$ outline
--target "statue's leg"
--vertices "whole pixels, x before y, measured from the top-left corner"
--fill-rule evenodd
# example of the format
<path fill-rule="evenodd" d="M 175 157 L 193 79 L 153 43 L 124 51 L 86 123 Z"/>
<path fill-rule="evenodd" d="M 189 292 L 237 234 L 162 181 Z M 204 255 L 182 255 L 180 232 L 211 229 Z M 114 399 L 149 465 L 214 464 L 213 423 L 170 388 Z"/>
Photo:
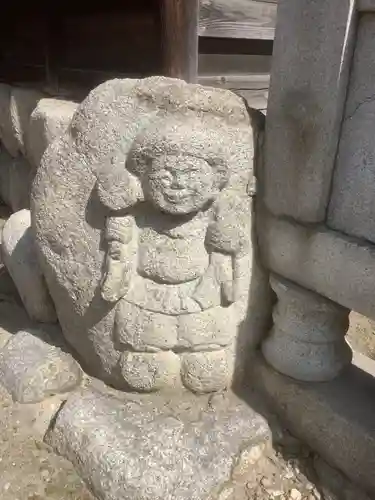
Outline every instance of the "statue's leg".
<path fill-rule="evenodd" d="M 231 380 L 231 370 L 226 347 L 233 343 L 236 332 L 235 319 L 231 308 L 216 307 L 199 313 L 180 316 L 178 324 L 178 344 L 179 348 L 190 351 L 182 354 L 181 363 L 181 373 L 182 381 L 187 388 L 194 392 L 200 393 L 218 391 L 227 388 Z"/>
<path fill-rule="evenodd" d="M 271 276 L 271 285 L 277 296 L 277 302 L 274 308 L 273 315 L 274 326 L 262 346 L 264 356 L 270 365 L 280 372 L 301 381 L 327 381 L 335 378 L 346 365 L 350 364 L 352 356 L 351 349 L 344 339 L 349 325 L 349 310 L 315 293 L 311 292 L 278 277 Z"/>
<path fill-rule="evenodd" d="M 176 346 L 177 332 L 177 321 L 175 317 L 149 311 L 123 300 L 118 305 L 115 324 L 115 333 L 116 347 L 122 352 L 120 358 L 120 368 L 122 377 L 127 385 L 133 390 L 141 392 L 149 392 L 180 385 L 180 358 L 171 350 Z"/>
<path fill-rule="evenodd" d="M 235 318 L 231 307 L 225 308 L 219 306 L 197 313 L 182 315 L 178 317 L 178 331 L 177 344 L 179 348 L 194 351 L 218 350 L 232 343 L 236 333 Z"/>
<path fill-rule="evenodd" d="M 132 350 L 142 352 L 157 352 L 161 350 L 171 350 L 177 345 L 177 322 L 176 317 L 145 310 L 134 304 L 130 303 L 123 299 L 119 303 L 117 307 L 115 326 L 115 338 L 120 350 Z"/>

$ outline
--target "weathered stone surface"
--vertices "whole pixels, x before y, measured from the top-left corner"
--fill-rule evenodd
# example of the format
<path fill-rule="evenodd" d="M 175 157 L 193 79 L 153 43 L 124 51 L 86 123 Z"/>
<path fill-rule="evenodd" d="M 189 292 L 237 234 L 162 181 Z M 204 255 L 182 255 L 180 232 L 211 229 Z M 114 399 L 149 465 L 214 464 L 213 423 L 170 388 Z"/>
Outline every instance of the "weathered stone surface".
<path fill-rule="evenodd" d="M 30 194 L 32 181 L 34 176 L 30 165 L 26 159 L 22 156 L 18 156 L 14 158 L 5 150 L 2 148 L 0 152 L 0 196 L 4 203 L 11 208 L 13 212 L 30 208 Z"/>
<path fill-rule="evenodd" d="M 224 389 L 231 383 L 233 363 L 219 363 L 213 371 L 211 359 L 223 351 L 234 353 L 238 329 L 245 316 L 251 272 L 250 225 L 251 208 L 247 188 L 252 175 L 252 130 L 246 107 L 241 99 L 228 91 L 189 85 L 181 81 L 157 77 L 143 80 L 115 80 L 107 82 L 95 89 L 78 108 L 67 131 L 49 147 L 43 156 L 33 187 L 32 200 L 32 222 L 39 257 L 65 336 L 95 374 L 119 388 L 128 387 L 151 391 L 170 386 L 178 363 L 165 363 L 165 359 L 200 359 L 198 371 L 196 363 L 182 364 L 207 377 L 196 385 L 208 388 L 207 374 L 213 374 L 212 390 Z M 146 379 L 140 380 L 131 367 L 135 359 Z M 181 378 L 187 382 L 189 369 L 183 369 Z"/>
<path fill-rule="evenodd" d="M 276 215 L 288 216 L 302 222 L 324 222 L 329 201 L 330 189 L 345 100 L 356 24 L 353 3 L 349 0 L 289 0 L 278 5 L 278 18 L 272 62 L 271 84 L 267 112 L 265 162 L 263 173 L 265 202 L 269 210 Z"/>
<path fill-rule="evenodd" d="M 37 330 L 21 331 L 11 337 L 4 347 L 0 351 L 0 382 L 11 394 L 14 400 L 23 403 L 35 403 L 57 393 L 62 393 L 73 389 L 81 382 L 81 370 L 78 364 L 71 355 L 63 352 L 58 348 L 48 343 L 45 333 Z"/>
<path fill-rule="evenodd" d="M 40 92 L 30 89 L 14 87 L 4 84 L 0 84 L 0 139 L 6 149 L 13 158 L 20 154 L 27 155 L 27 147 L 30 116 L 42 96 Z"/>
<path fill-rule="evenodd" d="M 13 157 L 17 156 L 18 152 L 18 143 L 16 138 L 13 132 L 12 124 L 11 109 L 11 94 L 12 86 L 5 84 L 0 84 L 0 137 L 2 144 L 6 149 Z"/>
<path fill-rule="evenodd" d="M 51 299 L 38 262 L 35 247 L 35 243 L 30 226 L 30 212 L 27 210 L 22 210 L 12 215 L 5 225 L 2 234 L 2 252 L 4 263 L 8 270 L 17 288 L 23 303 L 30 317 L 38 321 L 47 323 L 56 321 L 56 316 L 54 306 Z"/>
<path fill-rule="evenodd" d="M 30 117 L 38 102 L 44 95 L 35 90 L 31 89 L 12 87 L 10 101 L 10 108 L 12 132 L 17 144 L 17 151 L 27 157 L 27 146 L 29 138 Z M 13 155 L 14 155 L 14 151 L 8 151 Z"/>
<path fill-rule="evenodd" d="M 63 134 L 67 128 L 78 105 L 71 101 L 67 101 L 55 99 L 44 98 L 39 101 L 31 114 L 29 128 L 28 155 L 36 169 L 39 166 L 41 158 L 47 148 L 55 139 Z"/>
<path fill-rule="evenodd" d="M 302 381 L 310 382 L 327 381 L 336 377 L 351 362 L 352 356 L 351 350 L 344 338 L 349 326 L 349 310 L 314 293 L 310 292 L 276 276 L 272 276 L 271 285 L 277 296 L 277 301 L 274 307 L 272 329 L 262 346 L 262 351 L 267 361 L 277 370 L 284 374 Z"/>
<path fill-rule="evenodd" d="M 373 14 L 362 15 L 359 22 L 357 38 L 343 124 L 342 128 L 333 184 L 333 188 L 328 217 L 328 225 L 334 229 L 375 242 L 375 199 L 373 195 L 375 187 L 375 145 L 372 132 L 374 121 L 375 103 L 374 92 L 375 64 L 373 56 L 375 45 L 374 31 L 375 27 L 375 18 Z"/>
<path fill-rule="evenodd" d="M 373 472 L 375 464 L 375 432 L 373 422 L 373 417 L 375 410 L 374 389 L 375 362 L 355 353 L 353 364 L 345 370 L 333 381 L 325 383 L 301 383 L 278 373 L 271 368 L 260 358 L 253 362 L 251 372 L 258 385 L 290 431 L 308 445 L 330 464 L 345 473 L 347 477 L 371 493 L 375 492 L 375 480 Z M 362 498 L 357 496 L 347 498 Z M 339 498 L 346 498 L 343 494 Z"/>
<path fill-rule="evenodd" d="M 233 395 L 219 395 L 209 399 L 185 395 L 176 401 L 164 399 L 159 396 L 129 396 L 119 399 L 88 390 L 70 397 L 58 415 L 54 426 L 47 437 L 47 442 L 53 445 L 56 451 L 71 460 L 81 476 L 100 500 L 142 499 L 147 500 L 204 500 L 229 479 L 233 468 L 245 451 L 269 439 L 269 430 L 265 420 Z"/>
<path fill-rule="evenodd" d="M 269 269 L 308 289 L 315 291 L 337 303 L 371 318 L 375 319 L 375 309 L 373 297 L 375 296 L 375 247 L 370 244 L 366 245 L 342 234 L 323 227 L 306 227 L 269 216 L 261 217 L 262 231 L 257 232 L 261 243 L 262 258 Z"/>

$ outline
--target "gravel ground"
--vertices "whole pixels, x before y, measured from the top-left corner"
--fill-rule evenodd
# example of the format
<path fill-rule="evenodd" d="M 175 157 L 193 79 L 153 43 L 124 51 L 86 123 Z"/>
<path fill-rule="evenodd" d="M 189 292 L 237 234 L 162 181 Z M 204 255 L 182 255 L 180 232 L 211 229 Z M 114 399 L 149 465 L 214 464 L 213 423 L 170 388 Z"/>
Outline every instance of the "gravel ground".
<path fill-rule="evenodd" d="M 59 401 L 52 398 L 39 405 L 22 405 L 14 404 L 5 390 L 0 388 L 0 500 L 93 500 L 93 498 L 69 462 L 53 453 L 51 449 L 42 442 L 42 436 L 49 416 L 54 408 L 58 408 Z"/>

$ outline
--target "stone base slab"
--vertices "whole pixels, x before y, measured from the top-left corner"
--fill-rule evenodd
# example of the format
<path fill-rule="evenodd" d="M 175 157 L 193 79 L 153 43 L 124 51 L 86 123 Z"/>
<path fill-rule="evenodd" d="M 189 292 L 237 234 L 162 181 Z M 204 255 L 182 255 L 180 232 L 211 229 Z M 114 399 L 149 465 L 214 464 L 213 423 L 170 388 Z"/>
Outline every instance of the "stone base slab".
<path fill-rule="evenodd" d="M 235 473 L 237 468 L 252 467 L 251 450 L 268 441 L 270 433 L 266 420 L 231 393 L 197 397 L 190 394 L 181 394 L 169 397 L 157 395 L 107 394 L 91 388 L 86 388 L 72 395 L 59 412 L 54 425 L 46 436 L 46 440 L 57 452 L 70 460 L 96 496 L 102 500 L 138 499 L 149 500 L 198 500 L 219 498 L 222 490 Z"/>
<path fill-rule="evenodd" d="M 324 383 L 303 383 L 280 374 L 268 366 L 260 355 L 254 361 L 252 369 L 256 376 L 257 386 L 266 396 L 289 430 L 306 443 L 333 466 L 341 470 L 351 479 L 370 492 L 375 493 L 375 427 L 374 423 L 375 411 L 375 362 L 356 352 L 353 364 L 333 381 Z"/>

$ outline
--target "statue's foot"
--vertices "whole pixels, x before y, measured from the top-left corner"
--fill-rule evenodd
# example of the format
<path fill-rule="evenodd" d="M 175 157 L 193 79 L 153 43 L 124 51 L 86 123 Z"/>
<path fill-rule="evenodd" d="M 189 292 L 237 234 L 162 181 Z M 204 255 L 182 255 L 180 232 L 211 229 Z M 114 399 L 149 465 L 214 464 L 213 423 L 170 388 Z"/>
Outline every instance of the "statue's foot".
<path fill-rule="evenodd" d="M 186 388 L 196 393 L 205 393 L 214 392 L 226 389 L 230 383 L 230 371 L 226 350 L 219 350 L 217 351 L 187 353 L 182 355 L 181 362 L 181 375 L 182 381 Z"/>
<path fill-rule="evenodd" d="M 163 351 L 152 353 L 128 352 L 122 353 L 120 360 L 120 368 L 123 379 L 132 390 L 140 392 L 151 392 L 170 387 L 174 387 L 180 383 L 180 368 L 181 364 L 179 356 L 171 351 Z"/>

